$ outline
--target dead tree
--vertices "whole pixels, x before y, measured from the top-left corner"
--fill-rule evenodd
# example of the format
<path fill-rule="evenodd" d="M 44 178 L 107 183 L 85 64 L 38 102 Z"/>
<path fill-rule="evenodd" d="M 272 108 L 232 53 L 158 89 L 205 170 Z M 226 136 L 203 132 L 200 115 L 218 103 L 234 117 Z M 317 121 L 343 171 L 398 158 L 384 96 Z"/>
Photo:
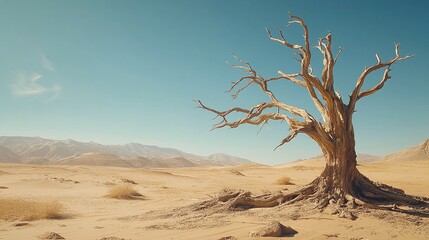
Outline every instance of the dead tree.
<path fill-rule="evenodd" d="M 307 135 L 316 142 L 322 151 L 326 163 L 325 168 L 319 177 L 300 190 L 289 194 L 282 194 L 253 196 L 247 192 L 227 192 L 215 200 L 230 208 L 239 207 L 270 207 L 282 204 L 288 204 L 303 200 L 312 200 L 317 203 L 318 207 L 323 208 L 332 203 L 345 205 L 350 202 L 373 207 L 380 207 L 388 205 L 427 206 L 426 199 L 406 195 L 403 191 L 386 185 L 373 182 L 359 172 L 357 168 L 354 131 L 352 119 L 358 100 L 378 92 L 390 78 L 390 67 L 394 64 L 412 57 L 413 56 L 401 56 L 399 52 L 399 44 L 395 44 L 395 55 L 392 59 L 384 61 L 376 54 L 376 64 L 366 68 L 357 79 L 355 88 L 349 96 L 349 100 L 346 104 L 339 93 L 334 90 L 334 68 L 342 49 L 334 55 L 332 51 L 332 34 L 319 39 L 315 47 L 323 55 L 323 67 L 320 78 L 314 74 L 311 65 L 312 55 L 307 25 L 301 18 L 290 14 L 292 20 L 288 24 L 299 24 L 303 30 L 304 43 L 300 45 L 287 42 L 282 30 L 278 30 L 279 38 L 274 37 L 267 28 L 266 31 L 270 39 L 288 48 L 296 51 L 301 69 L 300 73 L 286 73 L 279 71 L 276 77 L 266 78 L 258 74 L 251 64 L 235 56 L 239 64 L 231 68 L 244 70 L 247 74 L 234 82 L 228 91 L 235 99 L 243 90 L 252 85 L 257 85 L 263 93 L 268 96 L 269 101 L 256 104 L 249 109 L 235 107 L 225 111 L 220 111 L 207 107 L 200 100 L 196 100 L 199 108 L 212 112 L 223 120 L 213 128 L 222 128 L 226 127 L 235 128 L 244 124 L 263 125 L 272 120 L 288 122 L 290 133 L 278 144 L 277 148 L 292 140 L 298 134 L 302 133 Z M 305 89 L 322 117 L 322 121 L 317 121 L 315 117 L 305 110 L 279 101 L 268 85 L 274 81 L 289 81 Z M 363 89 L 364 82 L 371 73 L 384 69 L 384 73 L 380 80 L 373 88 Z M 229 115 L 238 113 L 243 115 L 239 120 L 228 121 Z"/>

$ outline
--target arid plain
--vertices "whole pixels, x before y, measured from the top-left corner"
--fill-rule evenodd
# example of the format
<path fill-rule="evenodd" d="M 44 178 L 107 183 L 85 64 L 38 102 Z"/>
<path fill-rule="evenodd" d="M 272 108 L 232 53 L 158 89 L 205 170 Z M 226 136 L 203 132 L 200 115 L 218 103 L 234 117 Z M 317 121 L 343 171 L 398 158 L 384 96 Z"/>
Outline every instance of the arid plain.
<path fill-rule="evenodd" d="M 249 232 L 255 231 L 272 220 L 276 220 L 295 229 L 298 233 L 289 237 L 264 239 L 426 239 L 429 234 L 429 217 L 379 210 L 368 210 L 360 212 L 354 221 L 329 214 L 329 209 L 320 212 L 307 205 L 280 206 L 275 208 L 213 213 L 208 209 L 192 212 L 188 206 L 210 198 L 223 189 L 245 189 L 257 194 L 270 191 L 293 191 L 310 182 L 323 170 L 323 161 L 317 158 L 276 166 L 269 166 L 254 164 L 226 167 L 148 168 L 129 168 L 94 166 L 0 164 L 0 217 L 5 218 L 13 210 L 6 205 L 18 200 L 54 203 L 63 206 L 52 219 L 26 219 L 12 218 L 0 220 L 0 239 L 50 239 L 42 234 L 53 232 L 67 239 L 175 239 L 259 239 L 249 236 Z M 420 145 L 386 157 L 378 161 L 359 164 L 359 170 L 374 181 L 379 181 L 403 189 L 407 194 L 429 197 L 429 175 L 428 140 Z M 115 199 L 107 196 L 114 186 L 129 186 L 142 195 L 131 199 Z M 284 185 L 276 181 L 287 176 L 292 184 Z"/>

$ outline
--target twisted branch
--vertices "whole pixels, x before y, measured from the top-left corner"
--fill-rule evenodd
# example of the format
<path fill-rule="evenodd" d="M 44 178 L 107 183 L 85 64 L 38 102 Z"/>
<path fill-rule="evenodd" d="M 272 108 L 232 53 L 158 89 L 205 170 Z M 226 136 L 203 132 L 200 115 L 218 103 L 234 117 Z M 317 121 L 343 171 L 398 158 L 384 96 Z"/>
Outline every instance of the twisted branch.
<path fill-rule="evenodd" d="M 332 38 L 331 33 L 328 34 L 328 35 L 323 38 L 320 38 L 316 47 L 321 52 L 324 57 L 323 62 L 324 67 L 322 71 L 322 78 L 323 86 L 326 90 L 330 92 L 333 91 L 333 81 L 334 83 L 333 71 L 335 63 L 341 52 L 341 49 L 335 58 L 333 58 L 332 51 L 331 52 Z"/>
<path fill-rule="evenodd" d="M 300 45 L 287 42 L 283 34 L 282 30 L 278 29 L 279 34 L 281 38 L 274 38 L 268 28 L 266 28 L 267 33 L 269 37 L 272 41 L 280 43 L 291 49 L 299 50 L 296 54 L 301 58 L 296 60 L 301 63 L 302 70 L 300 74 L 296 74 L 293 76 L 299 76 L 305 80 L 292 79 L 287 75 L 279 71 L 279 74 L 289 80 L 302 86 L 306 87 L 314 104 L 315 104 L 325 122 L 329 121 L 328 114 L 325 106 L 320 100 L 315 91 L 315 87 L 320 93 L 326 102 L 331 102 L 331 98 L 324 88 L 320 81 L 316 77 L 312 75 L 312 69 L 310 65 L 311 55 L 309 40 L 309 35 L 307 26 L 302 19 L 289 13 L 290 18 L 295 20 L 288 22 L 288 26 L 295 23 L 299 24 L 303 28 L 304 34 L 304 39 L 305 43 L 304 47 Z"/>
<path fill-rule="evenodd" d="M 222 121 L 214 125 L 212 129 L 216 129 L 226 127 L 235 128 L 241 125 L 246 124 L 255 125 L 266 124 L 270 120 L 280 120 L 285 121 L 289 124 L 291 132 L 295 133 L 290 135 L 279 144 L 275 149 L 287 142 L 291 140 L 300 132 L 307 126 L 313 126 L 313 121 L 308 122 L 300 121 L 294 118 L 278 112 L 276 113 L 262 113 L 267 109 L 277 107 L 277 104 L 267 102 L 258 104 L 249 109 L 237 108 L 239 107 L 232 108 L 225 111 L 218 111 L 214 109 L 210 108 L 206 106 L 199 100 L 194 100 L 198 104 L 197 108 L 199 108 L 215 113 L 217 117 L 221 117 Z M 247 114 L 247 115 L 240 119 L 232 122 L 228 121 L 227 118 L 230 114 L 235 112 L 239 112 Z"/>
<path fill-rule="evenodd" d="M 355 88 L 352 93 L 350 97 L 349 106 L 349 112 L 353 112 L 355 107 L 356 102 L 363 97 L 368 96 L 376 92 L 382 88 L 387 80 L 390 79 L 389 73 L 391 65 L 399 61 L 402 61 L 414 57 L 410 55 L 406 55 L 405 57 L 401 57 L 399 51 L 399 44 L 395 42 L 395 57 L 388 61 L 382 62 L 378 54 L 376 54 L 377 64 L 370 67 L 366 67 L 362 73 L 357 80 Z M 361 91 L 362 86 L 363 86 L 367 76 L 373 72 L 384 67 L 387 67 L 380 82 L 372 88 L 367 90 Z"/>

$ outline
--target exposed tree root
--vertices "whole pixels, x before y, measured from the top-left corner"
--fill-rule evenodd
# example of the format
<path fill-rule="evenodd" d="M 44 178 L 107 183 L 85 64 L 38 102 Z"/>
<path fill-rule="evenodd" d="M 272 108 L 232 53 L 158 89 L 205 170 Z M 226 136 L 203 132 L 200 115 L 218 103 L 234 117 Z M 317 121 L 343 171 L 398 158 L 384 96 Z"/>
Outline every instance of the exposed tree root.
<path fill-rule="evenodd" d="M 330 205 L 334 210 L 331 214 L 336 214 L 340 217 L 348 218 L 353 220 L 357 217 L 352 213 L 367 208 L 388 210 L 426 217 L 429 217 L 429 199 L 405 194 L 402 190 L 384 184 L 374 183 L 360 174 L 358 179 L 354 181 L 352 189 L 345 196 L 343 191 L 327 186 L 323 177 L 318 178 L 308 185 L 297 191 L 288 194 L 280 193 L 268 193 L 260 195 L 252 195 L 252 192 L 241 190 L 224 190 L 218 194 L 218 196 L 206 201 L 194 205 L 193 210 L 209 209 L 216 211 L 229 211 L 244 210 L 254 208 L 267 208 L 282 205 L 292 204 L 306 200 L 314 203 L 316 208 L 323 210 Z"/>

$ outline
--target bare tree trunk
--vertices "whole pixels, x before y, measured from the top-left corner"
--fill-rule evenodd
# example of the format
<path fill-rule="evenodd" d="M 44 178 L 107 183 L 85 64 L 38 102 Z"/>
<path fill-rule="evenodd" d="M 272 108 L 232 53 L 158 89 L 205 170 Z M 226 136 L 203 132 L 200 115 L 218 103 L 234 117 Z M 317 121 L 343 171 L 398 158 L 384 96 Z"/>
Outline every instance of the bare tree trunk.
<path fill-rule="evenodd" d="M 346 194 L 351 194 L 353 191 L 353 183 L 357 175 L 358 171 L 356 167 L 357 166 L 354 133 L 352 125 L 346 122 L 336 126 L 335 127 L 334 132 L 338 132 L 340 135 L 335 137 L 334 141 L 333 150 L 332 148 L 324 155 L 326 163 L 325 168 L 320 177 L 325 179 L 327 185 L 330 186 L 327 190 L 328 193 L 333 195 L 337 198 L 344 198 Z"/>

